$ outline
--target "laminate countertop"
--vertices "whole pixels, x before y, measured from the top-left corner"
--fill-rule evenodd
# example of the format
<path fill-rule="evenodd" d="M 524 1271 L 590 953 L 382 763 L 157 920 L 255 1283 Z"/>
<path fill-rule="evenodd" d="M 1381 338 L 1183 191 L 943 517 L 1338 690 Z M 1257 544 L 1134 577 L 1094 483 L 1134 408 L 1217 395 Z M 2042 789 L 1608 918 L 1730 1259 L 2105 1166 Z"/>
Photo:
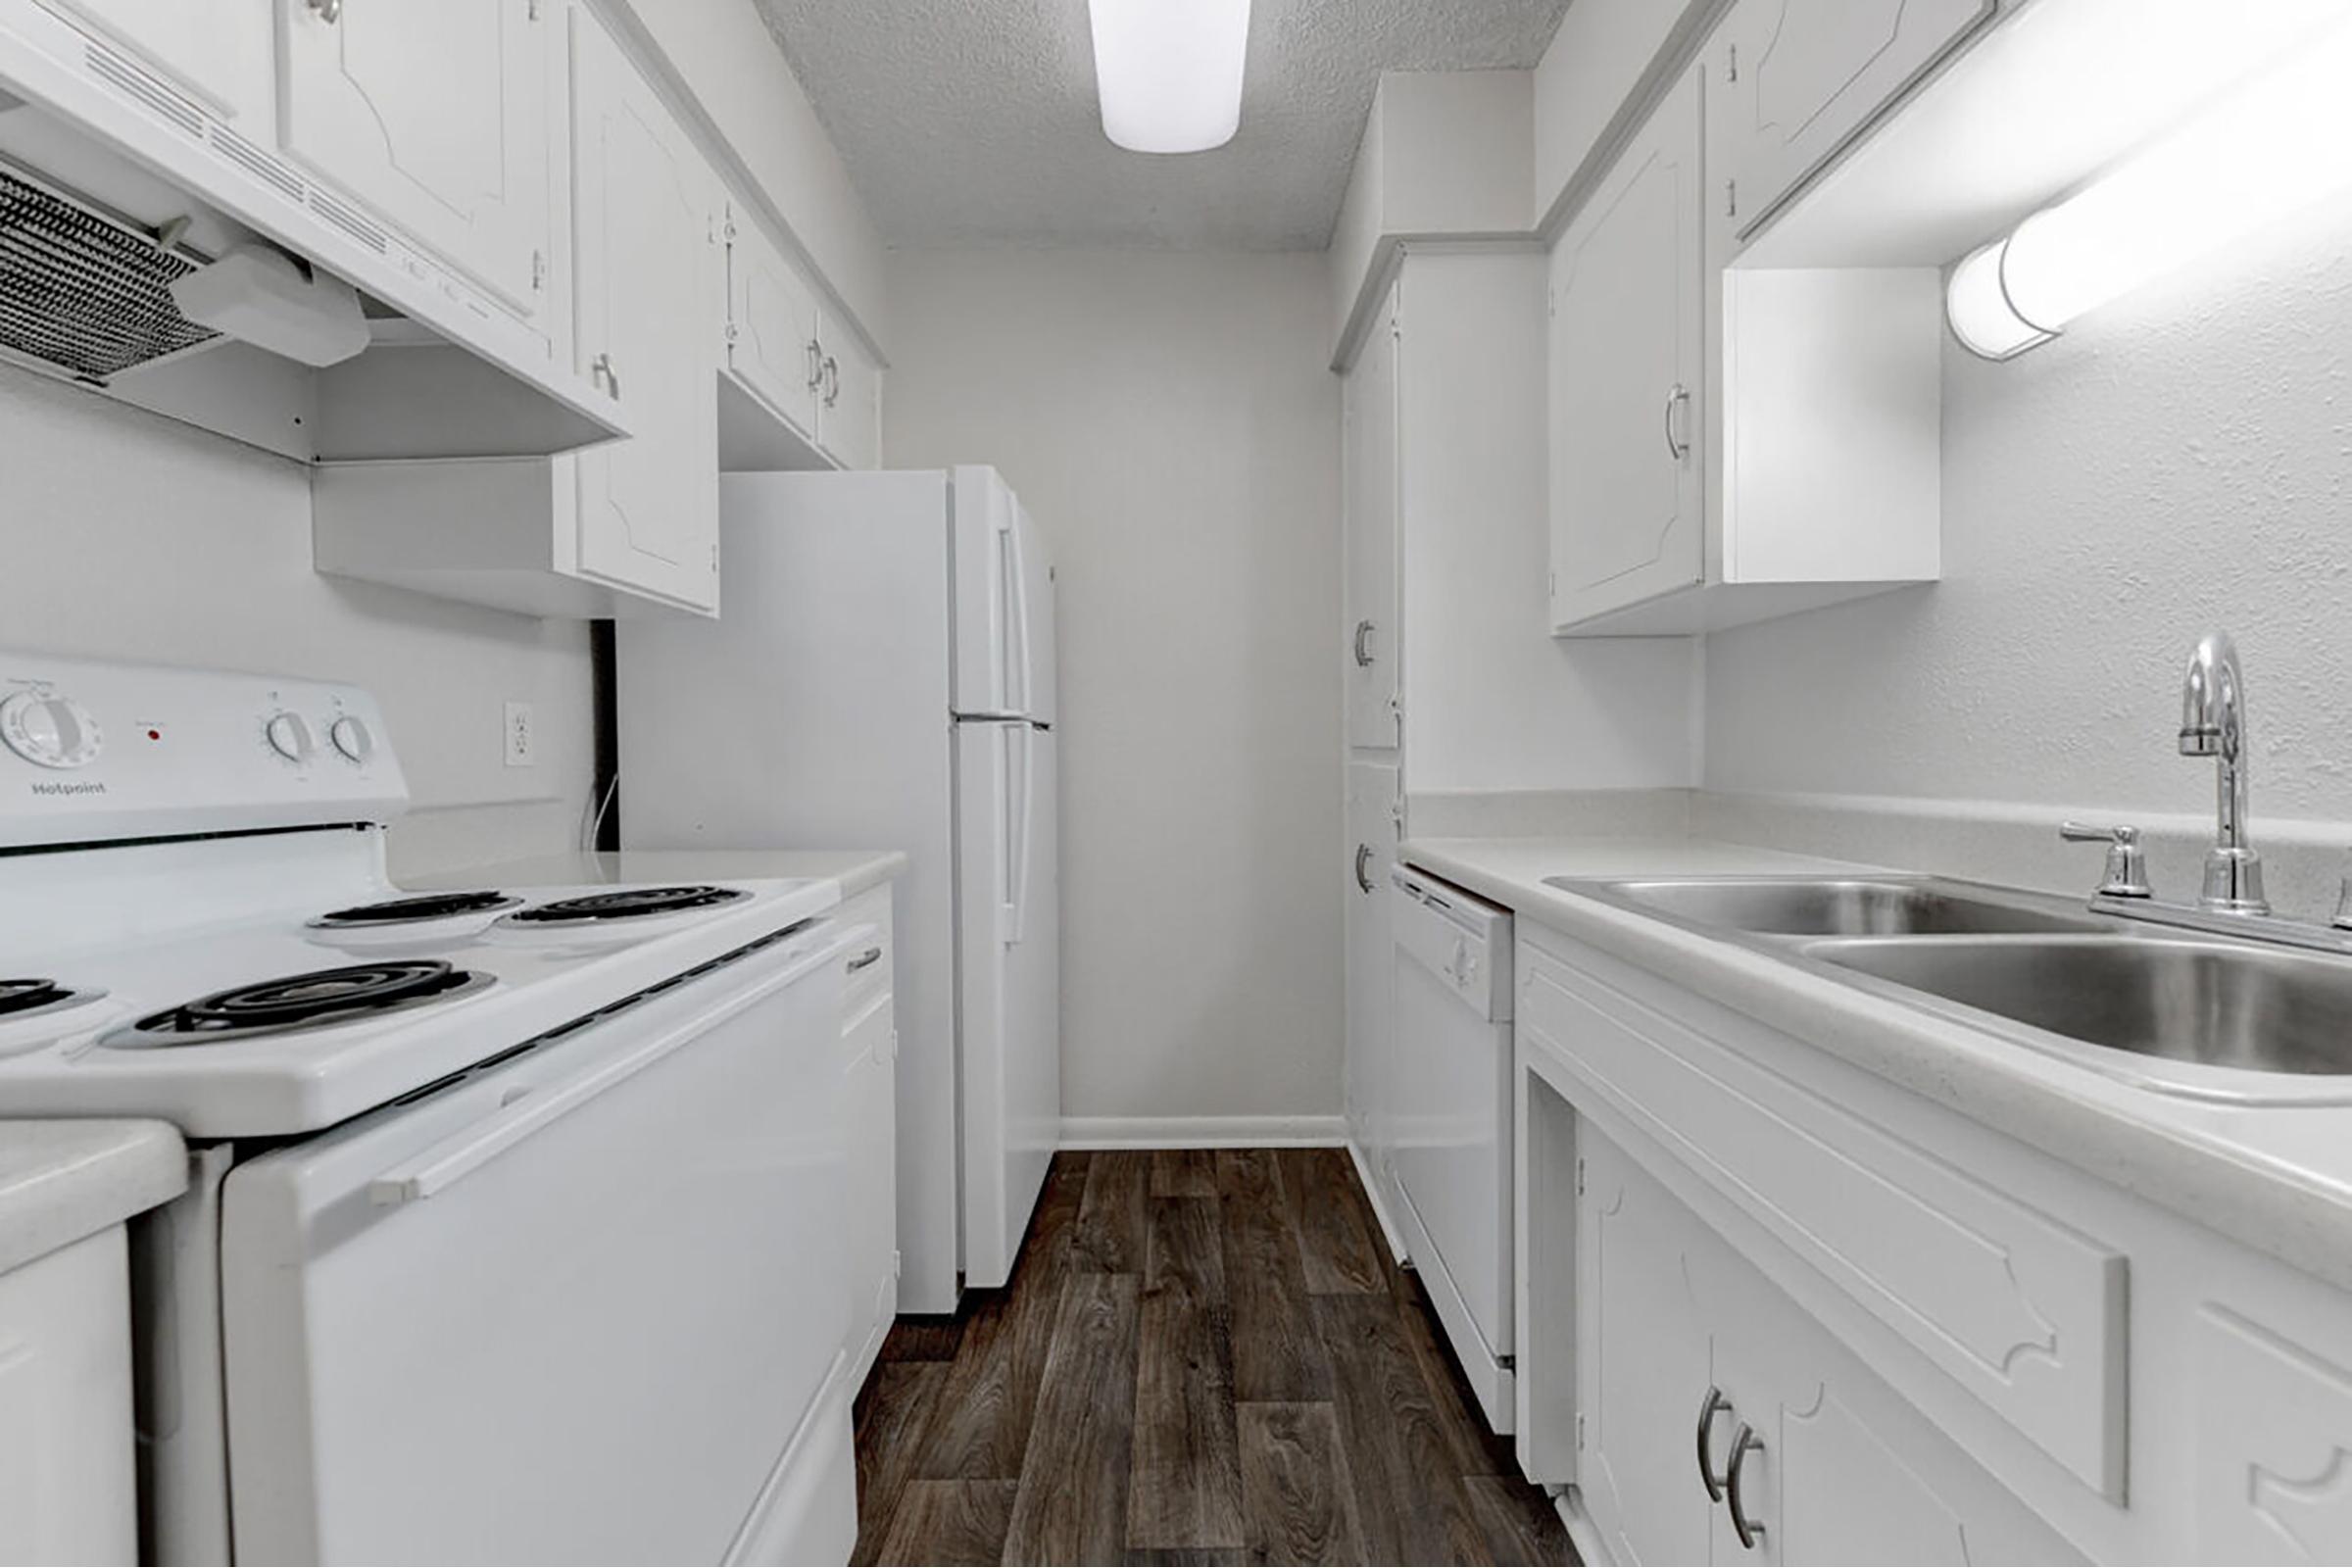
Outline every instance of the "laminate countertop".
<path fill-rule="evenodd" d="M 479 887 L 534 887 L 813 878 L 835 881 L 844 901 L 904 874 L 909 862 L 899 851 L 801 851 L 701 849 L 680 851 L 633 851 L 564 854 L 463 867 L 406 881 L 420 890 Z"/>
<path fill-rule="evenodd" d="M 2161 1094 L 1949 1015 L 1846 982 L 1775 954 L 1546 885 L 1545 878 L 1890 870 L 1690 838 L 1409 840 L 1400 848 L 1400 860 L 1510 908 L 1520 917 L 1591 946 L 1891 1081 L 2097 1177 L 2337 1286 L 2352 1291 L 2352 1104 L 2246 1104 Z"/>
<path fill-rule="evenodd" d="M 187 1186 L 186 1154 L 178 1131 L 159 1120 L 0 1120 L 0 1273 L 7 1272 L 172 1200 Z"/>

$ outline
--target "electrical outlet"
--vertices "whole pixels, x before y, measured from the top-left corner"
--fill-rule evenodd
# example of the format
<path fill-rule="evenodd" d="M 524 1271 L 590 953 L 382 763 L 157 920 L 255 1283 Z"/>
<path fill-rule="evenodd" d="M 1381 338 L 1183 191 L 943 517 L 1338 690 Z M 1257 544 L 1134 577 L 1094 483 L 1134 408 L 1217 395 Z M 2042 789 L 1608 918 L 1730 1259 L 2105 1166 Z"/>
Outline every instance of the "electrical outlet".
<path fill-rule="evenodd" d="M 504 761 L 508 767 L 526 767 L 536 765 L 536 738 L 533 707 L 530 703 L 511 700 L 504 704 Z"/>

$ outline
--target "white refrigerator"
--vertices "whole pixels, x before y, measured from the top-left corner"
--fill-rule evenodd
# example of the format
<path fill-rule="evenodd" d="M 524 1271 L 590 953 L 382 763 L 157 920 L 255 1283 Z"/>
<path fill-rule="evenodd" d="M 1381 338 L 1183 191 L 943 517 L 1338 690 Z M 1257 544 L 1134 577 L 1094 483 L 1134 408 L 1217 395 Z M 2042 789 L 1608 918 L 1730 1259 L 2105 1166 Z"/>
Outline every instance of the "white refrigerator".
<path fill-rule="evenodd" d="M 912 864 L 896 886 L 900 1307 L 912 1313 L 953 1311 L 960 1289 L 1005 1283 L 1060 1130 L 1054 579 L 1047 549 L 1018 500 L 993 468 L 944 470 L 727 475 L 722 481 L 723 617 L 715 621 L 628 620 L 617 628 L 618 802 L 627 848 L 904 849 Z"/>

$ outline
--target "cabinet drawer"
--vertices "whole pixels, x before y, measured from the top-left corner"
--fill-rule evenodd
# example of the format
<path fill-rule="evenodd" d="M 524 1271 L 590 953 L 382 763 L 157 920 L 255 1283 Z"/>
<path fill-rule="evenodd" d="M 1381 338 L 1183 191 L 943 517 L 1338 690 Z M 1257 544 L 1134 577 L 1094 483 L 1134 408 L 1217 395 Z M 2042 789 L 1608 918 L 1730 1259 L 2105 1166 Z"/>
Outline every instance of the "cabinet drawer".
<path fill-rule="evenodd" d="M 2120 1502 L 2125 1483 L 2125 1255 L 1972 1175 L 1943 1152 L 1893 1134 L 1690 1026 L 1618 985 L 1521 944 L 1519 1020 L 1571 1072 L 2084 1484 Z"/>

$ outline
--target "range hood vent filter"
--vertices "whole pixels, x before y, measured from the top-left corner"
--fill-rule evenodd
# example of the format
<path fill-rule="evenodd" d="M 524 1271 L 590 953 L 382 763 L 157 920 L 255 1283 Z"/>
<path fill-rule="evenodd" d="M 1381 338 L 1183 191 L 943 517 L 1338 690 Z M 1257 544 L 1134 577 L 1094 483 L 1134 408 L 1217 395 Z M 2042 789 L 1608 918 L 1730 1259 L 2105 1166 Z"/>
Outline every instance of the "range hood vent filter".
<path fill-rule="evenodd" d="M 0 351 L 100 386 L 122 371 L 198 347 L 220 335 L 181 315 L 170 292 L 170 284 L 202 264 L 169 250 L 152 236 L 0 169 Z"/>

